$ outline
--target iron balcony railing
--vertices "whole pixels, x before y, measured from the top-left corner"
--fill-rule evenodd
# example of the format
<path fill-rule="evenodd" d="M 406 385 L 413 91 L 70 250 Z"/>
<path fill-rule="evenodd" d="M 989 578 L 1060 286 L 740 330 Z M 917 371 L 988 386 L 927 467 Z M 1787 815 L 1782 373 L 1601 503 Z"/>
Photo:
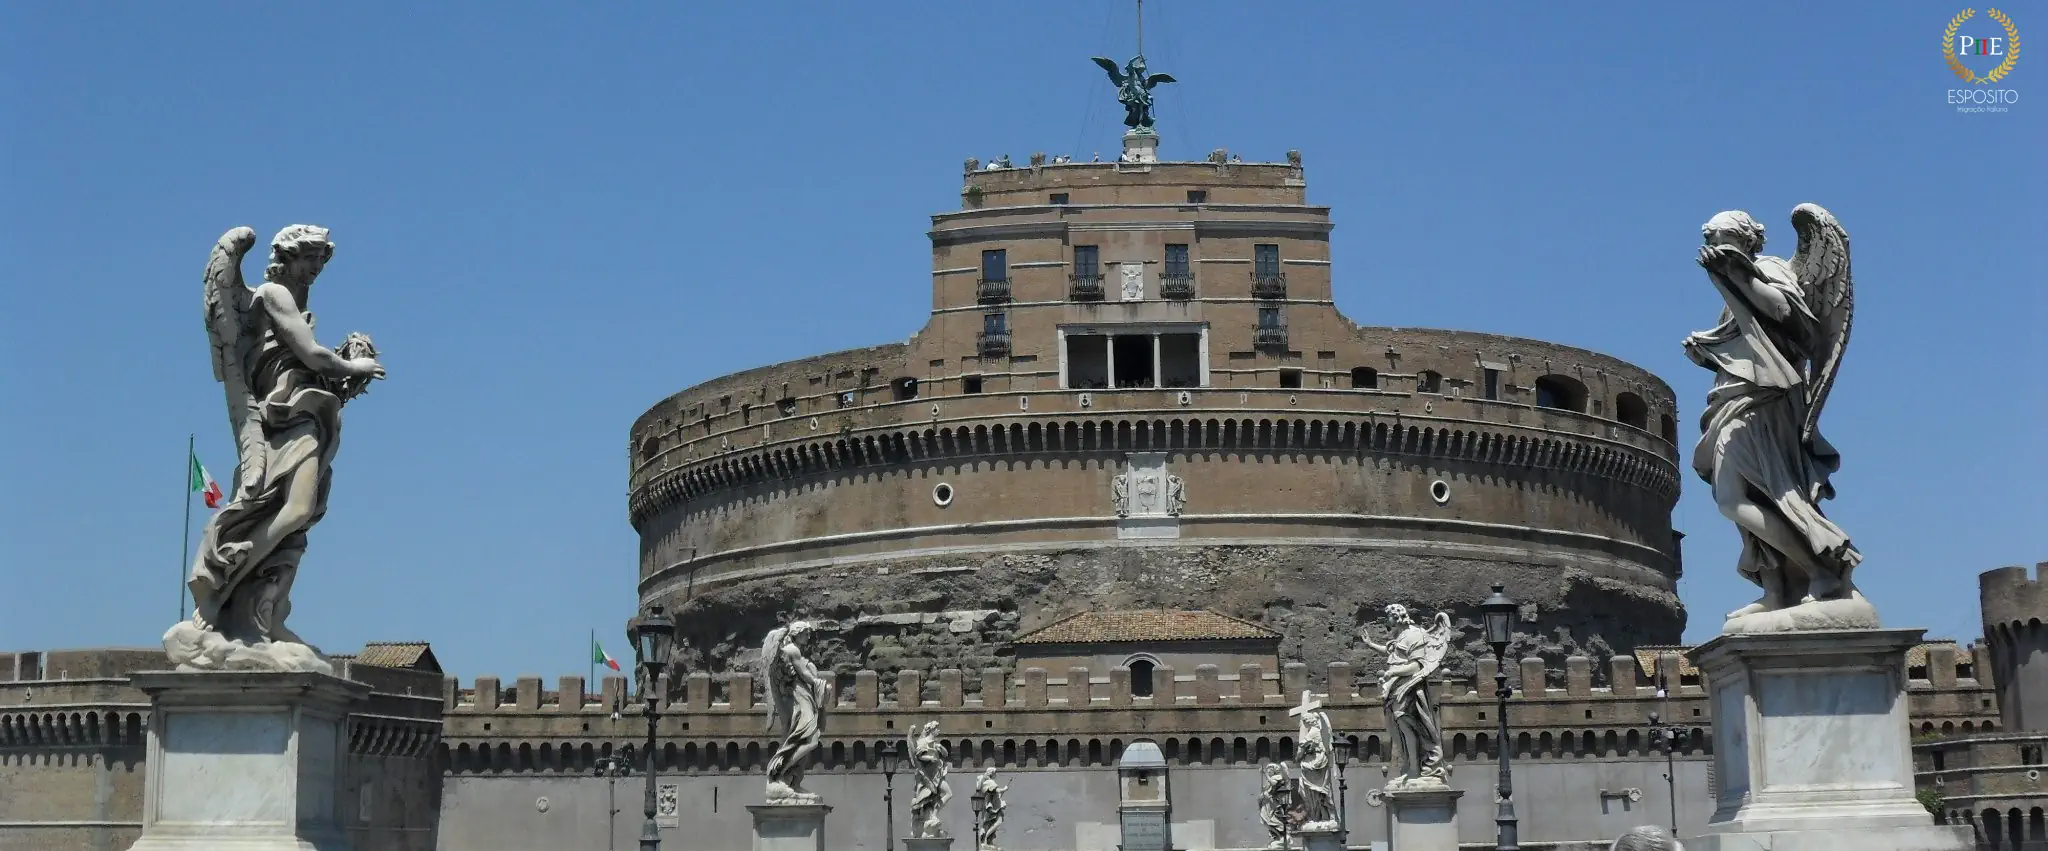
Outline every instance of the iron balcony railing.
<path fill-rule="evenodd" d="M 1183 300 L 1195 298 L 1195 282 L 1193 276 L 1184 274 L 1179 275 L 1167 274 L 1161 278 L 1160 291 L 1162 298 Z"/>
<path fill-rule="evenodd" d="M 1252 274 L 1252 294 L 1254 298 L 1273 299 L 1286 299 L 1287 287 L 1286 273 L 1278 272 L 1261 273 L 1254 270 Z"/>
<path fill-rule="evenodd" d="M 1104 276 L 1100 274 L 1073 274 L 1069 276 L 1070 282 L 1070 299 L 1077 301 L 1101 301 L 1104 297 Z"/>
<path fill-rule="evenodd" d="M 986 357 L 1008 355 L 1011 349 L 1011 333 L 1007 330 L 983 330 L 978 337 L 978 349 L 981 356 Z"/>
<path fill-rule="evenodd" d="M 1011 281 L 1005 277 L 1000 279 L 980 279 L 977 284 L 977 298 L 980 303 L 998 303 L 1011 301 Z"/>
<path fill-rule="evenodd" d="M 1284 324 L 1275 326 L 1262 326 L 1255 328 L 1253 340 L 1255 348 L 1279 348 L 1284 349 L 1288 344 L 1288 329 Z"/>

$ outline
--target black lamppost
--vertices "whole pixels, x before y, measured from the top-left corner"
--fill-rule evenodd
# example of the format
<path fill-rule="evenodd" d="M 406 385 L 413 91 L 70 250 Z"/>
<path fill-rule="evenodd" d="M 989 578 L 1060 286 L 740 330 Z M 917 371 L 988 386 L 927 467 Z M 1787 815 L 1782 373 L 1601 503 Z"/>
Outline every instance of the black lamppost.
<path fill-rule="evenodd" d="M 1339 773 L 1339 837 L 1348 841 L 1348 765 L 1352 758 L 1354 746 L 1352 739 L 1347 736 L 1334 741 L 1335 758 Z"/>
<path fill-rule="evenodd" d="M 627 761 L 619 756 L 606 756 L 597 760 L 595 766 L 595 775 L 607 779 L 607 851 L 613 851 L 615 843 L 615 828 L 616 816 L 620 811 L 615 802 L 615 788 L 617 778 L 629 775 L 631 769 Z"/>
<path fill-rule="evenodd" d="M 897 768 L 900 755 L 897 742 L 887 741 L 882 743 L 879 748 L 885 780 L 885 829 L 886 843 L 884 851 L 895 851 L 896 843 L 894 829 L 893 804 L 893 776 Z"/>
<path fill-rule="evenodd" d="M 657 708 L 660 671 L 666 664 L 675 627 L 661 605 L 653 605 L 632 625 L 637 667 L 644 699 L 643 713 L 647 722 L 647 740 L 644 769 L 646 780 L 643 808 L 645 819 L 639 844 L 641 851 L 659 851 L 661 841 L 656 820 L 656 781 L 655 764 Z"/>
<path fill-rule="evenodd" d="M 1499 770 L 1497 796 L 1499 800 L 1496 822 L 1498 826 L 1497 851 L 1519 851 L 1518 836 L 1518 822 L 1513 807 L 1507 715 L 1507 701 L 1512 692 L 1507 683 L 1507 667 L 1505 653 L 1512 637 L 1511 622 L 1519 606 L 1504 594 L 1504 585 L 1492 585 L 1492 594 L 1480 605 L 1483 615 L 1487 642 L 1492 646 L 1497 660 L 1496 683 L 1497 709 L 1499 724 L 1497 741 Z"/>
<path fill-rule="evenodd" d="M 984 851 L 980 841 L 982 820 L 982 814 L 986 806 L 986 796 L 978 787 L 970 796 L 970 806 L 972 818 L 972 831 L 974 835 L 974 851 Z"/>
<path fill-rule="evenodd" d="M 1678 804 L 1675 789 L 1675 767 L 1674 748 L 1685 746 L 1688 734 L 1685 728 L 1674 725 L 1660 725 L 1660 714 L 1652 712 L 1649 716 L 1653 744 L 1663 746 L 1667 764 L 1664 778 L 1667 782 L 1667 793 L 1669 797 L 1672 837 L 1678 837 Z M 1660 687 L 1660 696 L 1663 691 Z"/>

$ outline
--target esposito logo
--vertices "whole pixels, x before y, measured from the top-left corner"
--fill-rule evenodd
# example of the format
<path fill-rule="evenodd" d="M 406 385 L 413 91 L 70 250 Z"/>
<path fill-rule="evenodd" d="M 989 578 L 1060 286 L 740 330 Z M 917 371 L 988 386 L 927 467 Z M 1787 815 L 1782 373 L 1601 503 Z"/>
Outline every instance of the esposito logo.
<path fill-rule="evenodd" d="M 2009 15 L 1996 8 L 1986 9 L 1985 19 L 1976 19 L 1975 8 L 1967 8 L 1951 18 L 1944 30 L 1943 58 L 1951 74 L 1971 88 L 1949 88 L 1946 100 L 1962 113 L 2007 112 L 2020 98 L 2016 89 L 1991 87 L 2004 80 L 2016 67 L 2021 47 L 2019 31 Z"/>

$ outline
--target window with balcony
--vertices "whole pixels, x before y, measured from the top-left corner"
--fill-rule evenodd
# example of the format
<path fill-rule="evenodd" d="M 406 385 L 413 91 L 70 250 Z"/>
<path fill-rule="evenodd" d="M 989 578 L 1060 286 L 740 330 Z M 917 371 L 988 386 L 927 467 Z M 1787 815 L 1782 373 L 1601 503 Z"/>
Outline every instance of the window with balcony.
<path fill-rule="evenodd" d="M 1010 283 L 1007 271 L 1007 249 L 991 249 L 982 251 L 981 270 L 977 288 L 977 299 L 984 303 L 1008 301 L 1011 296 Z"/>
<path fill-rule="evenodd" d="M 1282 271 L 1278 244 L 1255 244 L 1254 249 L 1254 263 L 1252 273 L 1252 289 L 1254 298 L 1286 298 L 1286 279 Z"/>
<path fill-rule="evenodd" d="M 998 311 L 984 314 L 984 326 L 978 338 L 979 354 L 984 357 L 996 357 L 1007 356 L 1010 352 L 1010 334 L 1007 324 L 1007 315 Z"/>
<path fill-rule="evenodd" d="M 1279 308 L 1259 308 L 1257 325 L 1254 332 L 1254 347 L 1284 349 L 1287 344 L 1287 329 Z"/>
<path fill-rule="evenodd" d="M 1099 247 L 1092 245 L 1075 245 L 1073 249 L 1073 264 L 1070 276 L 1070 297 L 1075 300 L 1100 300 L 1104 298 L 1103 281 L 1099 259 Z"/>
<path fill-rule="evenodd" d="M 1165 248 L 1165 254 L 1161 284 L 1161 297 L 1172 299 L 1183 299 L 1192 298 L 1194 294 L 1194 282 L 1189 259 L 1189 246 L 1185 244 L 1167 244 Z"/>

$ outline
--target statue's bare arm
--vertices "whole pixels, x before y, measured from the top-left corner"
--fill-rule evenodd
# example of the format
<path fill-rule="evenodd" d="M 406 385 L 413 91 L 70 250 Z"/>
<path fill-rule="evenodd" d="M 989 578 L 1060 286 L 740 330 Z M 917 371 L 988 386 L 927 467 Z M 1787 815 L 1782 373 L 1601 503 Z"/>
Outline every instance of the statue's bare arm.
<path fill-rule="evenodd" d="M 382 376 L 383 368 L 372 358 L 343 359 L 333 351 L 320 346 L 314 338 L 311 327 L 304 321 L 301 309 L 290 291 L 275 283 L 266 283 L 257 288 L 257 300 L 262 304 L 274 332 L 306 367 L 328 377 Z"/>
<path fill-rule="evenodd" d="M 1783 320 L 1791 314 L 1792 306 L 1784 293 L 1761 278 L 1761 274 L 1752 260 L 1738 251 L 1726 246 L 1706 246 L 1701 249 L 1699 259 L 1701 265 L 1725 282 L 1730 290 L 1754 310 L 1774 320 Z"/>

